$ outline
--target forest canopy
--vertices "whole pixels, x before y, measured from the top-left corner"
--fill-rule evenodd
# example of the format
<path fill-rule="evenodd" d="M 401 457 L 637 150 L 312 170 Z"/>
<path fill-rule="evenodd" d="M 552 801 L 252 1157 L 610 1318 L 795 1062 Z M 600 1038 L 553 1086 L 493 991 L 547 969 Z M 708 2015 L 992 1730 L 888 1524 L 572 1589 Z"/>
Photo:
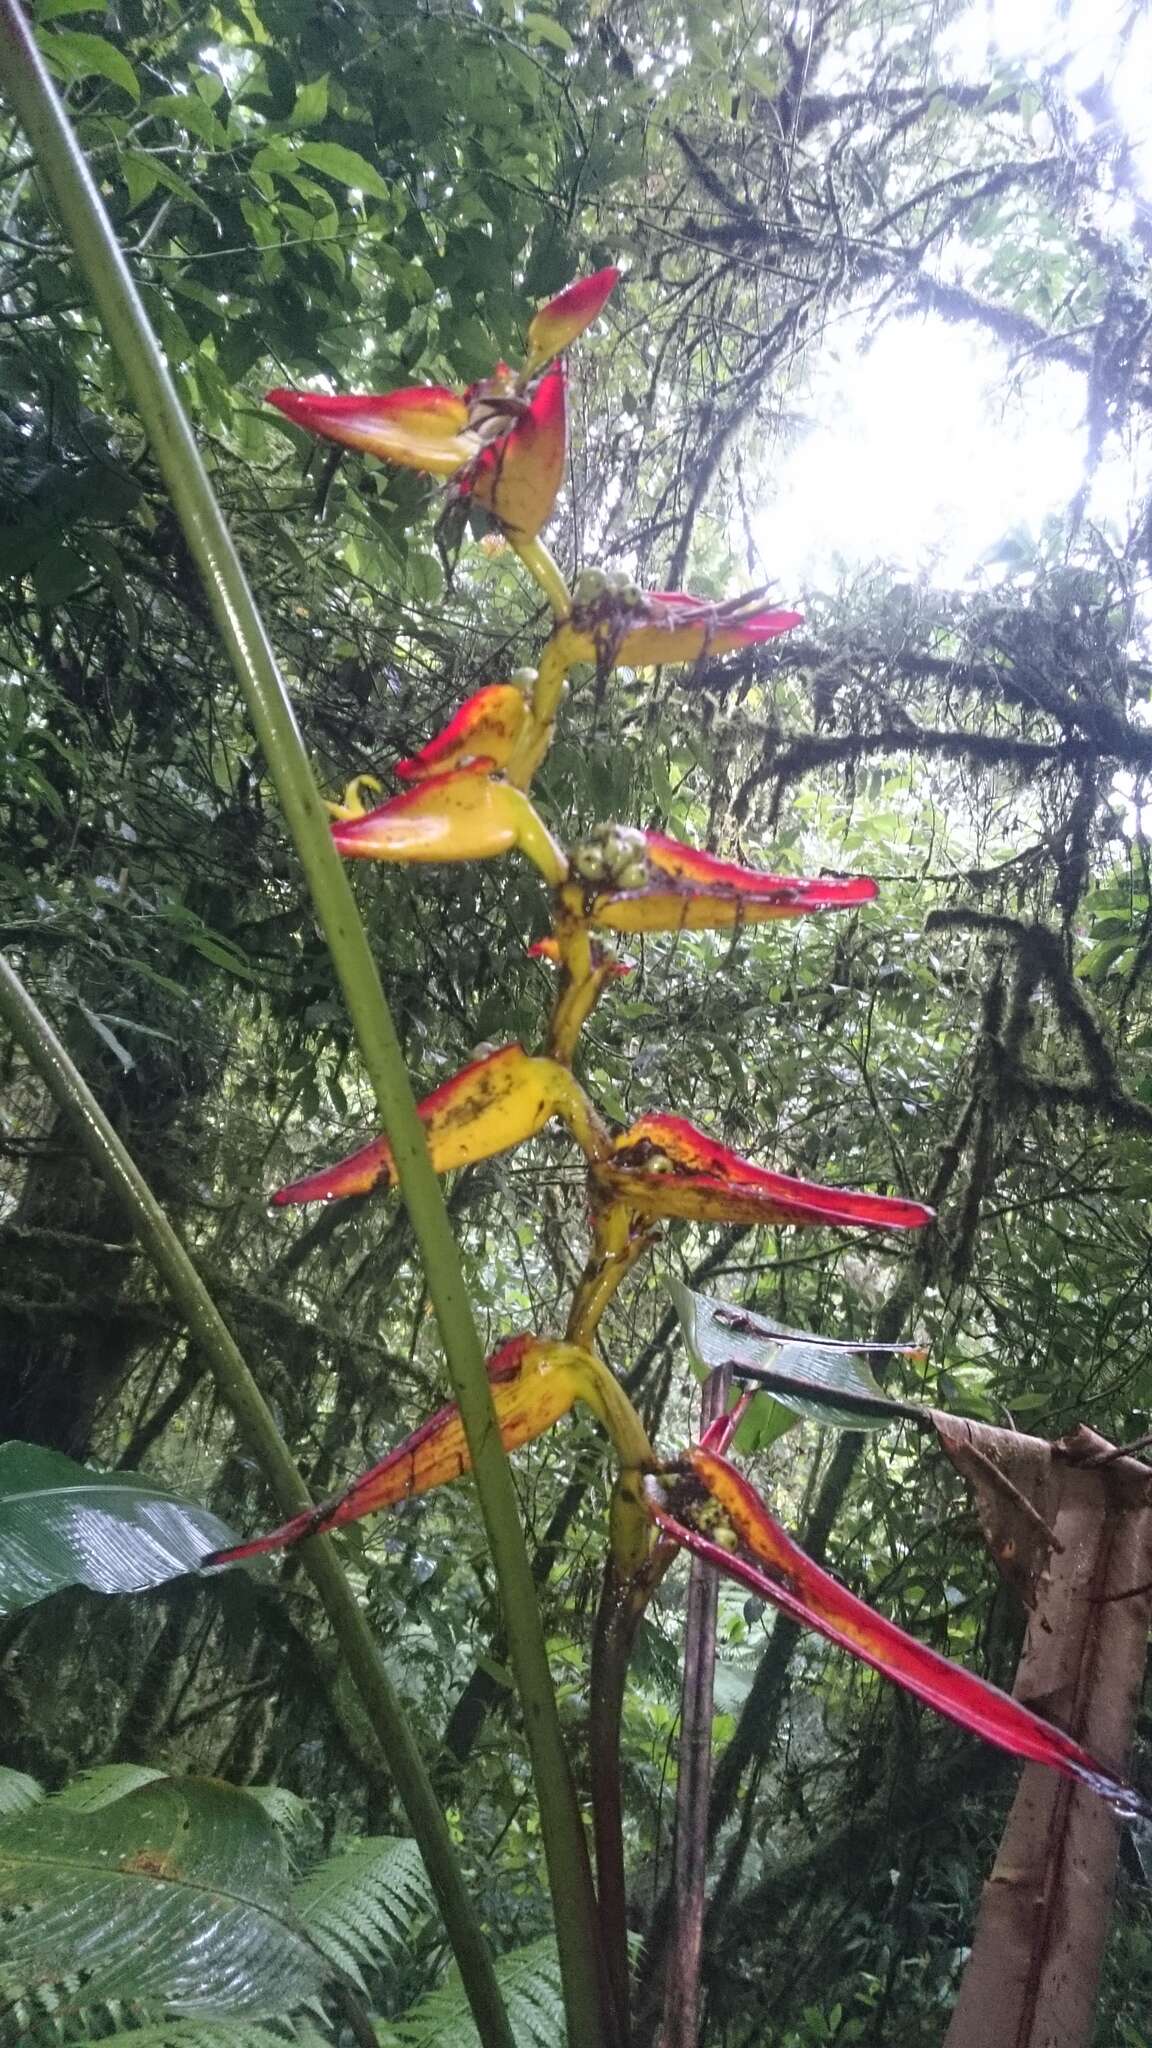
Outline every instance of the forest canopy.
<path fill-rule="evenodd" d="M 464 701 L 535 666 L 561 611 L 531 574 L 499 481 L 471 489 L 315 435 L 267 391 L 333 395 L 435 386 L 477 420 L 475 390 L 518 432 L 536 377 L 529 322 L 574 280 L 620 272 L 568 350 L 569 440 L 546 542 L 570 593 L 691 593 L 715 610 L 689 656 L 658 663 L 596 640 L 572 668 L 531 791 L 548 843 L 587 850 L 617 820 L 627 855 L 675 842 L 794 884 L 878 885 L 832 913 L 616 927 L 572 1065 L 615 1144 L 662 1111 L 767 1172 L 934 1209 L 931 1228 L 874 1234 L 666 1211 L 595 1332 L 652 1443 L 689 1445 L 700 1428 L 704 1301 L 872 1351 L 840 1410 L 755 1396 L 738 1439 L 743 1470 L 816 1564 L 924 1644 L 1010 1691 L 1029 1611 L 984 1544 L 988 1514 L 919 1412 L 1050 1444 L 1083 1427 L 1139 1465 L 1152 1438 L 1152 1167 L 1152 641 L 1152 156 L 1133 85 L 1151 61 L 1146 9 L 1026 10 L 904 1 L 650 0 L 221 0 L 38 0 L 32 23 L 223 507 L 326 800 L 372 777 L 386 799 Z M 0 2044 L 475 2041 L 436 1903 L 363 1698 L 295 1549 L 256 1570 L 195 1571 L 198 1560 L 285 1513 L 195 1330 L 15 1034 L 0 1036 L 0 1436 L 25 1449 L 0 1476 Z M 451 1397 L 415 1227 L 387 1181 L 305 1209 L 271 1199 L 378 1136 L 377 1099 L 260 739 L 135 395 L 0 66 L 0 943 L 191 1253 L 315 1501 L 339 1495 Z M 708 2048 L 927 2047 L 944 2039 L 1018 1771 L 743 1586 L 718 1592 L 699 2035 Z M 468 1479 L 344 1528 L 333 1547 L 424 1759 L 520 2043 L 561 2040 L 564 2017 L 540 1809 L 485 1517 Z M 550 891 L 520 851 L 499 859 L 347 865 L 418 1098 L 512 1044 L 547 1047 L 570 962 L 541 956 Z M 188 1831 L 209 1889 L 243 1874 L 244 1901 L 218 1952 L 252 1974 L 248 2000 L 196 1999 L 159 1960 L 177 1938 L 159 1918 L 146 1942 L 83 1882 L 60 1906 L 65 1977 L 49 1982 L 3 1946 L 9 1881 L 37 1827 L 94 1859 L 129 1814 L 140 1857 L 159 1831 Z M 444 1190 L 485 1352 L 526 1331 L 559 1339 L 592 1243 L 585 1161 L 554 1123 L 514 1150 L 451 1160 Z M 677 1948 L 673 1861 L 684 1651 L 696 1628 L 682 1564 L 650 1591 L 622 1699 L 620 1784 L 636 2043 L 675 2048 L 658 1990 Z M 600 1422 L 579 1407 L 512 1458 L 563 1738 L 582 1805 L 597 1771 L 590 1674 L 613 1465 Z M 1140 1832 L 1125 1840 L 1096 2013 L 1072 2041 L 1144 2048 L 1152 1973 L 1146 1866 Z M 28 1567 L 30 1498 L 84 1466 L 115 1492 L 123 1545 L 164 1547 L 165 1569 L 110 1585 L 55 1526 Z M 1149 1721 L 1137 1704 L 1131 1752 L 1103 1762 L 1146 1788 Z M 720 630 L 764 615 L 801 622 L 757 636 Z"/>

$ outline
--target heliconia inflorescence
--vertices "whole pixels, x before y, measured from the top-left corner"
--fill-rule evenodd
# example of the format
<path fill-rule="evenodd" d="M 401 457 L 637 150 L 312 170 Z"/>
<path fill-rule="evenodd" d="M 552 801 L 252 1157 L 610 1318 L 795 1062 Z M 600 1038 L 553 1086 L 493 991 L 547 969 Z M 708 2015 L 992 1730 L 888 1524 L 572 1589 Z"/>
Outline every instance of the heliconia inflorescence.
<path fill-rule="evenodd" d="M 535 864 L 550 892 L 551 930 L 528 950 L 555 968 L 555 992 L 543 1051 L 508 1044 L 472 1061 L 418 1105 L 432 1165 L 440 1174 L 511 1151 L 558 1122 L 584 1154 L 592 1243 L 562 1341 L 522 1335 L 501 1345 L 487 1363 L 493 1415 L 508 1450 L 528 1443 L 582 1401 L 609 1432 L 619 1468 L 612 1518 L 610 1582 L 636 1613 L 675 1546 L 690 1550 L 986 1741 L 1070 1775 L 1128 1813 L 1144 1809 L 1136 1794 L 1064 1734 L 994 1687 L 911 1638 L 835 1581 L 794 1542 L 726 1456 L 742 1402 L 673 1463 L 659 1461 L 621 1384 L 591 1348 L 607 1304 L 666 1221 L 920 1232 L 934 1221 L 931 1208 L 906 1196 L 822 1185 L 751 1162 L 676 1114 L 649 1110 L 624 1129 L 608 1127 L 571 1071 L 580 1033 L 604 991 L 634 964 L 615 955 L 611 936 L 728 930 L 815 914 L 864 911 L 878 892 L 868 876 L 794 877 L 744 865 L 652 830 L 605 822 L 565 849 L 527 794 L 551 744 L 570 670 L 587 663 L 601 671 L 698 662 L 764 646 L 802 622 L 799 612 L 767 606 L 761 591 L 723 601 L 640 588 L 625 571 L 585 570 L 571 590 L 540 538 L 563 480 L 566 451 L 566 349 L 602 314 L 621 276 L 613 266 L 570 284 L 531 316 L 521 368 L 501 364 L 464 391 L 434 385 L 361 398 L 277 390 L 269 398 L 293 422 L 346 447 L 447 480 L 450 497 L 483 507 L 538 583 L 554 617 L 537 666 L 476 690 L 436 734 L 393 768 L 402 789 L 387 797 L 374 777 L 357 776 L 333 810 L 332 839 L 345 858 L 409 864 L 487 860 L 517 850 Z M 450 1403 L 333 1499 L 209 1561 L 229 1563 L 338 1528 L 466 1473 L 471 1459 L 459 1411 Z M 284 1206 L 365 1194 L 396 1180 L 389 1144 L 379 1137 L 340 1162 L 282 1187 L 271 1199 Z"/>

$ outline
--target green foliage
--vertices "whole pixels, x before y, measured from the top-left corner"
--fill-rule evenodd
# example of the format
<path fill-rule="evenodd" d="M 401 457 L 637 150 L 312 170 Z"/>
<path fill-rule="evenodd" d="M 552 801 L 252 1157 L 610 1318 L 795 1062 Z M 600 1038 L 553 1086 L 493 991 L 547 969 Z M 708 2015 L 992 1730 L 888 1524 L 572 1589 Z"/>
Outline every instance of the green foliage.
<path fill-rule="evenodd" d="M 165 1774 L 153 1766 L 112 1763 L 82 1772 L 53 1794 L 54 1803 L 77 1811 L 92 1812 L 110 1804 L 126 1795 L 163 1778 Z"/>
<path fill-rule="evenodd" d="M 127 2000 L 186 2013 L 263 2013 L 292 2007 L 315 1994 L 325 1977 L 324 1960 L 290 1907 L 287 1861 L 279 1834 L 257 1804 L 236 1788 L 205 1780 L 157 1780 L 92 1811 L 47 1802 L 0 1828 L 0 1906 L 6 1915 L 0 1959 L 16 2026 L 29 2026 L 39 2004 L 61 2002 L 78 1979 L 85 2004 Z M 22 1981 L 30 1988 L 23 1998 L 12 1988 Z"/>
<path fill-rule="evenodd" d="M 107 21 L 45 5 L 42 32 L 204 438 L 330 789 L 406 754 L 468 690 L 527 657 L 526 609 L 507 563 L 470 554 L 446 591 L 430 549 L 431 491 L 346 456 L 331 474 L 259 405 L 265 385 L 313 377 L 346 388 L 467 378 L 516 344 L 525 301 L 624 251 L 627 307 L 574 387 L 586 429 L 561 559 L 608 548 L 654 586 L 682 580 L 723 593 L 745 576 L 765 474 L 814 402 L 793 376 L 826 322 L 931 306 L 952 247 L 973 287 L 947 307 L 1025 380 L 1055 353 L 1119 438 L 1147 412 L 1130 367 L 1146 299 L 1111 135 L 1051 77 L 990 63 L 987 100 L 963 99 L 930 10 L 857 8 L 798 40 L 792 11 L 770 7 L 752 43 L 733 10 L 649 3 L 598 9 L 391 5 L 320 16 L 278 0 L 189 14 L 143 0 Z M 785 869 L 876 867 L 883 898 L 851 923 L 647 942 L 586 1046 L 586 1081 L 622 1121 L 659 1098 L 785 1170 L 922 1191 L 953 1161 L 932 1268 L 768 1232 L 720 1246 L 674 1229 L 667 1256 L 689 1286 L 790 1326 L 867 1337 L 899 1315 L 932 1345 L 926 1365 L 894 1364 L 898 1393 L 1054 1435 L 1081 1419 L 1125 1442 L 1152 1424 L 1145 1330 L 1152 1041 L 1147 857 L 1131 803 L 1147 767 L 1148 664 L 1137 587 L 1147 546 L 1139 523 L 1099 547 L 1079 514 L 958 593 L 861 570 L 814 594 L 796 651 L 574 690 L 541 786 L 557 818 L 632 817 Z M 296 1227 L 264 1212 L 268 1189 L 372 1128 L 372 1113 L 266 787 L 117 377 L 86 316 L 34 180 L 12 171 L 0 343 L 0 740 L 9 808 L 0 856 L 0 922 L 222 1298 L 320 1493 L 341 1484 L 443 1397 L 404 1220 L 387 1200 Z M 811 1644 L 784 1661 L 755 1602 L 723 1609 L 729 1659 L 779 1678 L 716 1718 L 721 1751 L 740 1724 L 750 1755 L 717 1836 L 730 1909 L 711 1933 L 709 2046 L 825 2039 L 835 2009 L 898 2048 L 939 2040 L 1003 1805 L 1001 1785 L 954 1773 L 942 1739 Z M 259 1589 L 98 1603 L 63 1594 L 5 1640 L 7 1755 L 53 1784 L 78 1764 L 140 1753 L 215 1776 L 275 1775 L 277 1806 L 305 1792 L 341 1833 L 396 1824 L 310 1602 L 291 1578 L 281 1607 Z M 237 1527 L 260 1524 L 269 1505 L 122 1232 L 11 1061 L 3 1070 L 5 1429 L 208 1498 Z M 787 1519 L 828 1530 L 828 1561 L 914 1630 L 1010 1682 L 1020 1625 L 994 1587 L 959 1486 L 945 1468 L 795 1429 L 755 1455 Z M 535 886 L 513 868 L 357 878 L 418 1077 L 432 1088 L 481 1041 L 534 1036 L 551 987 L 522 949 L 540 930 Z M 465 1488 L 345 1542 L 357 1582 L 431 1754 L 481 1658 L 497 1673 L 495 1598 Z M 542 1138 L 531 1167 L 497 1161 L 462 1176 L 452 1195 L 489 1334 L 551 1327 L 585 1220 L 567 1157 Z M 464 1769 L 445 1765 L 460 1833 L 485 1915 L 507 1945 L 542 1933 L 539 1839 L 512 1728 L 482 1716 Z M 625 1785 L 636 1918 L 655 1915 L 666 1870 L 682 1590 L 670 1578 L 644 1631 L 626 1719 Z M 580 1424 L 518 1461 L 533 1534 L 568 1513 L 544 1599 L 577 1760 L 602 1501 L 563 1507 L 597 1450 Z M 689 1376 L 655 1279 L 641 1276 L 605 1326 L 606 1347 L 669 1442 L 690 1430 Z M 1008 933 L 924 929 L 928 910 L 962 904 L 1055 931 L 1116 1071 L 1071 1027 L 1066 988 L 1032 987 Z M 1107 1979 L 1099 2040 L 1143 2039 L 1146 1893 L 1135 1886 Z M 219 2044 L 264 2021 L 171 2021 Z M 1085 140 L 1072 159 L 1046 140 L 1048 109 Z M 399 2004 L 435 1975 L 417 1940 Z M 1023 1035 L 999 1068 L 1006 1015 Z"/>
<path fill-rule="evenodd" d="M 750 1381 L 755 1372 L 780 1375 L 771 1392 L 753 1398 L 742 1424 L 743 1440 L 737 1439 L 737 1449 L 766 1449 L 799 1417 L 822 1425 L 857 1430 L 879 1430 L 899 1420 L 908 1410 L 888 1399 L 861 1355 L 849 1349 L 803 1341 L 807 1334 L 717 1299 L 696 1293 L 674 1278 L 668 1283 L 690 1360 L 701 1379 L 718 1366 L 746 1367 Z"/>
<path fill-rule="evenodd" d="M 24 1812 L 38 1804 L 44 1797 L 43 1789 L 34 1778 L 25 1773 L 2 1766 L 0 1770 L 0 1817 L 7 1818 Z"/>
<path fill-rule="evenodd" d="M 429 1911 L 431 1897 L 428 1879 L 415 1844 L 407 1840 L 361 1837 L 314 1871 L 297 1886 L 293 1896 L 294 1910 L 334 1969 L 362 1983 L 363 1971 L 409 1938 L 414 1922 Z"/>
<path fill-rule="evenodd" d="M 308 2048 L 322 2038 L 312 2029 L 298 2026 L 288 2030 L 275 2030 L 258 2022 L 239 2019 L 225 2020 L 182 2020 L 176 2019 L 112 2034 L 90 2035 L 78 2038 L 69 2048 Z"/>
<path fill-rule="evenodd" d="M 55 1452 L 29 1443 L 0 1444 L 0 1613 L 13 1613 L 68 1586 L 79 1585 L 104 1593 L 136 1592 L 196 1568 L 207 1550 L 234 1539 L 223 1522 L 207 1510 L 136 1474 L 92 1471 Z"/>
<path fill-rule="evenodd" d="M 564 2011 L 555 1946 L 551 1940 L 543 1940 L 497 1959 L 497 1973 L 518 2048 L 553 2048 L 562 2037 Z M 380 2048 L 479 2048 L 479 2038 L 460 1985 L 450 1981 L 417 2003 L 407 2014 L 379 2031 Z"/>
<path fill-rule="evenodd" d="M 46 1801 L 34 1780 L 9 1771 L 0 1780 L 0 1967 L 0 2040 L 11 2044 L 74 2039 L 94 2014 L 133 2015 L 141 2042 L 166 2040 L 158 2010 L 167 2008 L 174 2043 L 205 2041 L 225 2048 L 286 2038 L 251 2022 L 315 2005 L 325 1987 L 378 1976 L 430 1910 L 430 1888 L 413 1841 L 362 1837 L 294 1882 L 284 1841 L 267 1809 L 278 1812 L 298 1835 L 302 1803 L 272 1786 L 247 1792 L 211 1780 L 167 1779 L 150 1767 L 113 1765 L 85 1774 Z M 322 2038 L 302 2021 L 293 2041 Z"/>

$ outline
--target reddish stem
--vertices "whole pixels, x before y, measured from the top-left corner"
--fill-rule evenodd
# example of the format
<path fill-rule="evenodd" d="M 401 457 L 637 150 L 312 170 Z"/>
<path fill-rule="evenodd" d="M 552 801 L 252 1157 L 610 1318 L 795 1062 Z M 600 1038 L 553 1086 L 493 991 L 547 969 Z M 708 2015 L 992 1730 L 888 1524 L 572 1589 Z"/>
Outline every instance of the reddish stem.
<path fill-rule="evenodd" d="M 671 1895 L 671 1916 L 659 2048 L 696 2048 L 699 2037 L 701 1967 L 706 1885 L 718 1597 L 718 1576 L 702 1558 L 692 1558 L 687 1600 Z M 725 1413 L 731 1381 L 730 1368 L 721 1367 L 708 1379 L 701 1396 L 701 1435 Z"/>
<path fill-rule="evenodd" d="M 593 1637 L 590 1671 L 590 1777 L 602 1957 L 622 2048 L 626 2048 L 631 2036 L 627 1903 L 623 1844 L 620 1757 L 621 1718 L 628 1663 L 639 1624 L 652 1591 L 679 1552 L 676 1543 L 658 1542 L 640 1569 L 626 1576 L 608 1556 Z"/>

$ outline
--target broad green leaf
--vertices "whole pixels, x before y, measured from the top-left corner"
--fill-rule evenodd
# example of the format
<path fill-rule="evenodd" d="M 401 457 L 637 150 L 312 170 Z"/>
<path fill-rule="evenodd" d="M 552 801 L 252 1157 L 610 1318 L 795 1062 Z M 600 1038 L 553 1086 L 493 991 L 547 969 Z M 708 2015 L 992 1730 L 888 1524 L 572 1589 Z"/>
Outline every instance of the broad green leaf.
<path fill-rule="evenodd" d="M 574 46 L 572 37 L 561 25 L 550 17 L 537 11 L 528 11 L 523 18 L 523 25 L 532 42 L 545 42 L 567 54 Z"/>
<path fill-rule="evenodd" d="M 175 122 L 215 149 L 226 148 L 228 139 L 226 131 L 199 94 L 174 94 L 156 97 L 146 102 L 146 109 L 149 113 Z"/>
<path fill-rule="evenodd" d="M 43 0 L 35 9 L 37 23 L 45 23 L 61 17 L 84 13 L 94 13 L 103 14 L 107 11 L 100 0 Z"/>
<path fill-rule="evenodd" d="M 63 602 L 92 578 L 92 569 L 85 557 L 65 544 L 53 546 L 36 561 L 33 572 L 33 582 L 38 601 L 45 606 L 53 606 Z"/>
<path fill-rule="evenodd" d="M 296 152 L 297 156 L 312 167 L 340 183 L 386 199 L 389 195 L 389 187 L 379 171 L 357 152 L 341 144 L 330 142 L 302 143 Z"/>
<path fill-rule="evenodd" d="M 11 1614 L 68 1586 L 81 1585 L 103 1593 L 139 1591 L 196 1569 L 203 1554 L 238 1540 L 226 1524 L 204 1507 L 181 1498 L 157 1482 L 137 1474 L 89 1470 L 57 1452 L 19 1441 L 0 1445 L 0 1613 Z"/>
<path fill-rule="evenodd" d="M 840 1428 L 880 1429 L 916 1411 L 886 1396 L 865 1363 L 853 1351 L 726 1302 L 693 1292 L 674 1277 L 667 1283 L 679 1317 L 687 1349 L 701 1377 L 723 1363 L 746 1369 L 768 1388 L 773 1405 L 795 1416 Z M 770 1441 L 789 1424 L 773 1427 L 766 1412 L 758 1420 L 757 1442 L 763 1445 L 765 1428 L 771 1427 Z"/>
<path fill-rule="evenodd" d="M 313 125 L 324 119 L 328 110 L 328 95 L 329 81 L 327 73 L 298 87 L 294 105 L 287 125 L 293 130 Z"/>
<path fill-rule="evenodd" d="M 444 577 L 439 561 L 428 552 L 418 551 L 410 556 L 407 567 L 408 581 L 414 597 L 424 604 L 435 604 L 442 598 L 444 587 Z"/>
<path fill-rule="evenodd" d="M 280 2013 L 314 1996 L 333 1972 L 291 1908 L 287 1854 L 275 1825 L 246 1792 L 211 1779 L 158 1780 L 92 1812 L 51 1801 L 0 1825 L 0 1968 L 9 1986 L 27 1977 L 42 1995 L 45 1987 L 82 1974 L 85 2005 L 130 1998 L 181 2013 Z"/>
<path fill-rule="evenodd" d="M 106 38 L 85 31 L 60 30 L 42 39 L 41 47 L 46 61 L 50 67 L 69 80 L 92 75 L 102 76 L 125 92 L 135 101 L 140 100 L 140 85 L 132 66 L 122 52 Z"/>

